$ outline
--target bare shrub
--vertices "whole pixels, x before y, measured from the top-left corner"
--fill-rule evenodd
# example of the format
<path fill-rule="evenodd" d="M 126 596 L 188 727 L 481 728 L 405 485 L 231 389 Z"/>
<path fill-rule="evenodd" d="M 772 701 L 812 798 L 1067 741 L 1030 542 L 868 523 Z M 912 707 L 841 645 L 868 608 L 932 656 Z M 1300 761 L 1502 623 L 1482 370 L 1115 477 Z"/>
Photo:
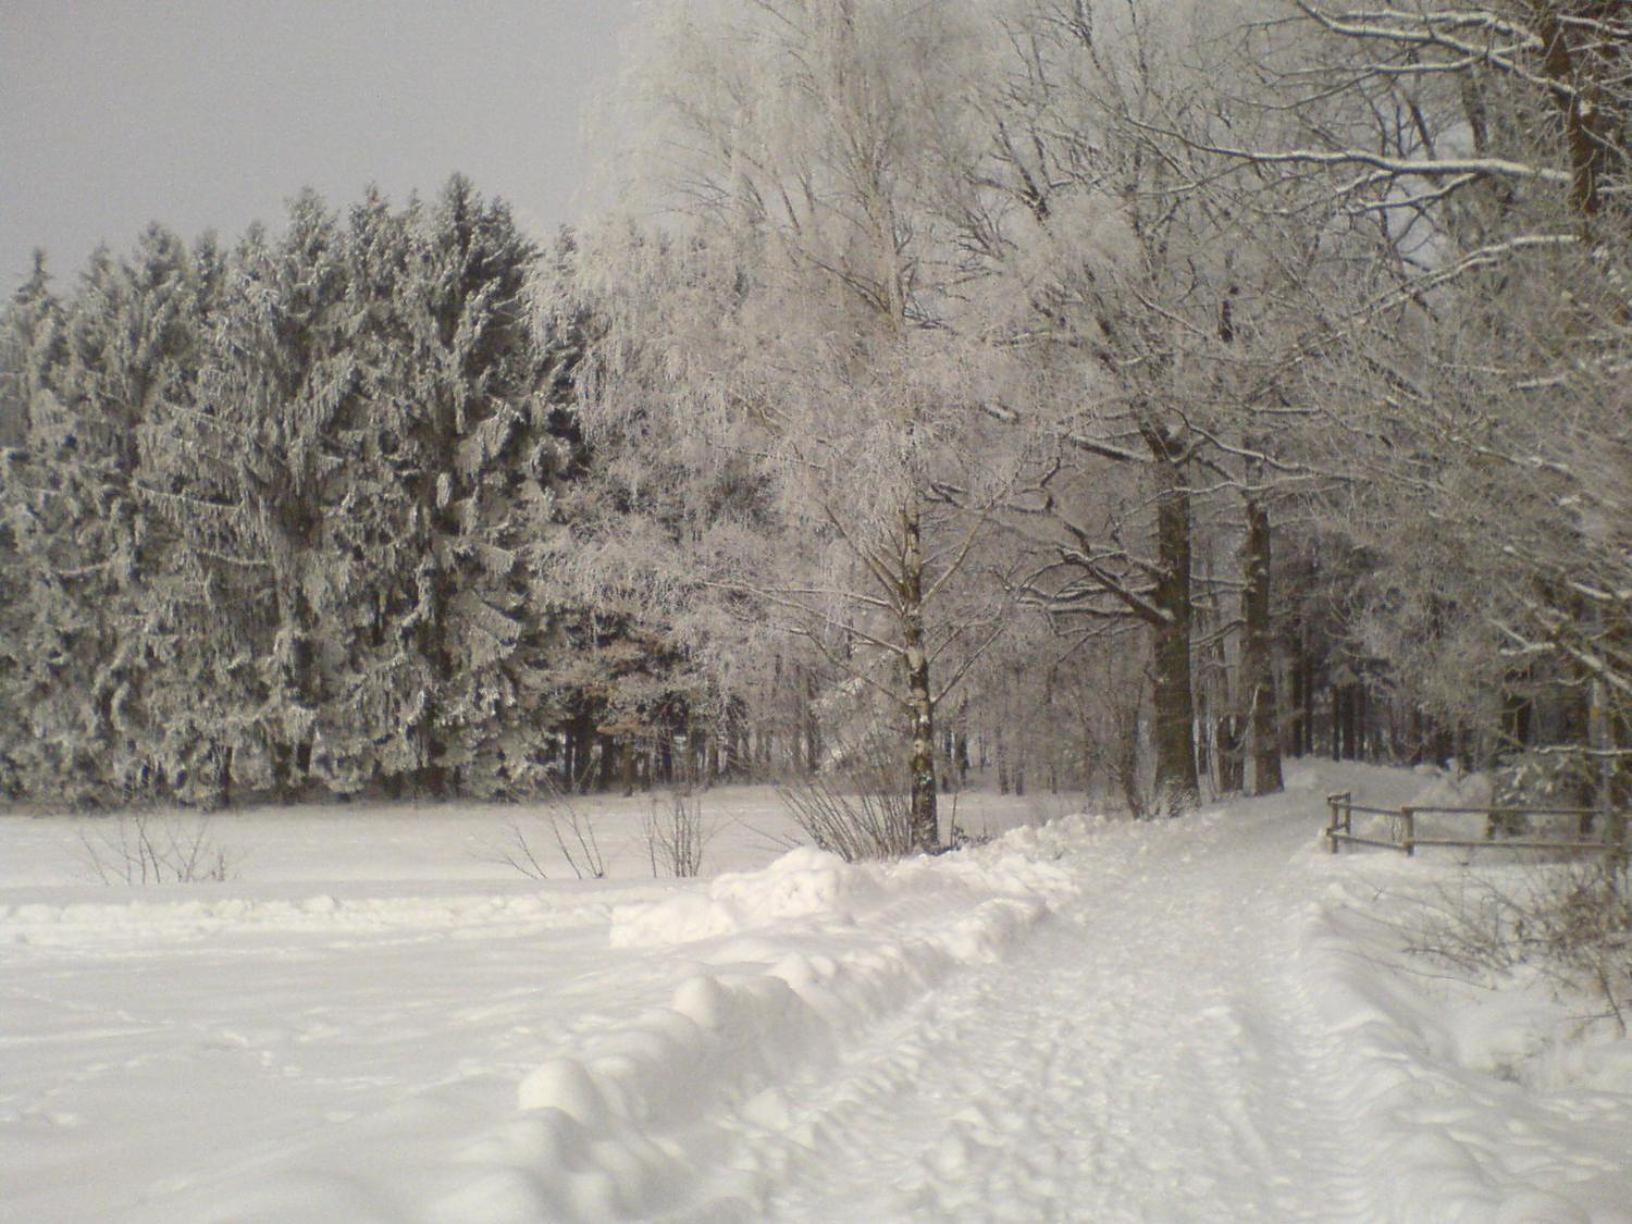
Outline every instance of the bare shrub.
<path fill-rule="evenodd" d="M 946 850 L 960 850 L 989 844 L 993 839 L 991 832 L 987 830 L 972 832 L 961 823 L 958 816 L 958 797 L 955 793 L 952 797 L 951 810 L 948 819 L 948 834 L 946 844 Z M 1036 811 L 1036 800 L 1030 806 Z"/>
<path fill-rule="evenodd" d="M 104 884 L 147 885 L 182 883 L 223 882 L 236 874 L 237 860 L 212 839 L 209 817 L 171 813 L 139 812 L 107 817 L 91 817 L 82 822 L 77 832 L 83 857 L 92 874 Z"/>
<path fill-rule="evenodd" d="M 911 852 L 911 785 L 904 764 L 895 762 L 876 739 L 847 756 L 849 767 L 830 774 L 818 773 L 777 788 L 777 793 L 803 831 L 817 848 L 835 853 L 848 862 L 902 857 Z"/>
<path fill-rule="evenodd" d="M 557 846 L 578 879 L 603 879 L 606 874 L 604 855 L 598 843 L 593 819 L 588 813 L 579 809 L 569 795 L 552 785 L 546 803 L 546 816 Z"/>
<path fill-rule="evenodd" d="M 543 820 L 567 865 L 578 879 L 603 879 L 606 875 L 605 856 L 598 843 L 593 816 L 577 807 L 569 794 L 549 782 L 543 802 Z M 545 880 L 550 877 L 539 859 L 527 831 L 518 819 L 512 818 L 506 825 L 504 839 L 492 854 L 496 860 L 533 879 Z"/>
<path fill-rule="evenodd" d="M 646 842 L 653 875 L 657 877 L 664 871 L 676 878 L 691 878 L 700 874 L 704 853 L 716 830 L 704 819 L 700 796 L 683 790 L 675 790 L 670 794 L 666 805 L 654 798 L 643 823 Z"/>
<path fill-rule="evenodd" d="M 530 878 L 543 881 L 549 878 L 546 869 L 538 860 L 525 830 L 517 819 L 512 818 L 506 823 L 502 840 L 494 849 L 481 851 L 477 857 L 503 864 Z"/>
<path fill-rule="evenodd" d="M 1568 991 L 1597 999 L 1625 1037 L 1632 1008 L 1632 901 L 1627 874 L 1617 867 L 1598 864 L 1543 867 L 1501 878 L 1469 874 L 1422 907 L 1408 949 L 1466 972 L 1505 972 L 1526 963 Z"/>

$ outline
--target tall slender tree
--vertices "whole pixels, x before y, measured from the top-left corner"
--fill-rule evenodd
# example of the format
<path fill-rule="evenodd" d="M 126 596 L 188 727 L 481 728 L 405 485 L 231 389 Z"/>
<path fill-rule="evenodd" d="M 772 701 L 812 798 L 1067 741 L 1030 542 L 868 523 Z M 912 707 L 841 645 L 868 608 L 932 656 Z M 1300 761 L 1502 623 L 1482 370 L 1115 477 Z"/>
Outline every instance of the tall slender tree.
<path fill-rule="evenodd" d="M 647 106 L 631 167 L 656 183 L 656 206 L 671 210 L 672 236 L 624 243 L 632 283 L 657 314 L 623 305 L 644 344 L 621 349 L 612 341 L 607 379 L 623 375 L 654 396 L 667 381 L 673 421 L 706 435 L 720 453 L 756 459 L 783 505 L 782 524 L 799 539 L 779 574 L 724 574 L 726 586 L 762 601 L 776 617 L 879 696 L 903 737 L 916 848 L 939 842 L 934 755 L 936 709 L 962 671 L 952 652 L 969 647 L 971 624 L 942 620 L 941 611 L 976 537 L 969 523 L 936 508 L 934 482 L 966 397 L 954 388 L 957 362 L 936 337 L 957 272 L 935 207 L 935 130 L 957 110 L 958 69 L 978 47 L 973 8 L 959 3 L 924 7 L 890 0 L 775 0 L 754 6 L 670 4 L 652 16 L 650 41 L 635 68 Z M 600 406 L 612 412 L 635 397 L 630 384 L 603 385 Z M 615 364 L 627 352 L 638 352 L 644 366 Z M 828 564 L 795 567 L 801 554 Z"/>

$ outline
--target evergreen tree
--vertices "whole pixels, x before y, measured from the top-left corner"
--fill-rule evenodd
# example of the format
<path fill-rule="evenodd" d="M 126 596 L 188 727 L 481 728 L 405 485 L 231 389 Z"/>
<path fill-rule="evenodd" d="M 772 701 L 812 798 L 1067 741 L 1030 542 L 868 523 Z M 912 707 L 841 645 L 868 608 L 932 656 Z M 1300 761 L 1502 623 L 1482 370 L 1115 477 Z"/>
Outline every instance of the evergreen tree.
<path fill-rule="evenodd" d="M 325 575 L 315 613 L 325 691 L 315 730 L 312 767 L 330 789 L 346 794 L 377 783 L 393 789 L 421 766 L 419 724 L 432 682 L 410 624 L 418 600 L 413 577 L 417 563 L 415 498 L 397 468 L 406 440 L 405 418 L 412 413 L 412 347 L 404 305 L 411 255 L 408 213 L 394 213 L 379 192 L 373 190 L 351 211 L 341 242 L 344 296 L 335 313 L 336 354 L 344 354 L 346 383 L 327 428 L 327 444 L 339 460 L 319 528 Z"/>
<path fill-rule="evenodd" d="M 10 793 L 97 803 L 144 795 L 215 804 L 245 793 L 355 792 L 374 786 L 497 794 L 529 790 L 552 757 L 573 677 L 561 666 L 584 602 L 561 572 L 570 510 L 560 491 L 583 470 L 570 373 L 582 349 L 581 318 L 536 309 L 529 292 L 536 254 L 505 209 L 456 177 L 434 204 L 395 210 L 373 192 L 342 223 L 309 191 L 292 202 L 287 230 L 273 239 L 257 226 L 229 253 L 208 237 L 191 251 L 161 227 L 150 227 L 126 261 L 99 250 L 65 306 L 52 299 L 41 264 L 6 309 L 0 336 L 0 561 L 0 695 L 25 715 L 0 731 L 0 784 Z"/>
<path fill-rule="evenodd" d="M 211 805 L 229 802 L 235 781 L 265 784 L 264 751 L 258 752 L 251 726 L 260 695 L 254 680 L 254 642 L 249 629 L 266 595 L 267 563 L 258 551 L 237 475 L 237 454 L 241 441 L 237 428 L 210 395 L 216 371 L 218 326 L 231 258 L 207 235 L 192 253 L 191 343 L 182 376 L 173 380 L 144 423 L 141 436 L 140 494 L 160 546 L 153 550 L 144 585 L 145 624 L 158 663 L 149 689 L 156 753 L 171 797 Z"/>
<path fill-rule="evenodd" d="M 64 354 L 49 377 L 35 378 L 27 413 L 27 473 L 18 479 L 21 512 L 12 516 L 27 627 L 16 656 L 29 720 L 18 754 L 31 789 L 54 791 L 81 802 L 118 798 L 163 786 L 146 696 L 157 658 L 145 608 L 146 571 L 157 542 L 139 488 L 140 431 L 159 403 L 187 378 L 192 361 L 190 260 L 184 244 L 155 225 L 144 234 L 131 260 L 117 263 L 104 249 L 95 253 L 65 314 Z"/>
<path fill-rule="evenodd" d="M 482 200 L 467 180 L 456 175 L 431 207 L 416 209 L 410 223 L 409 281 L 403 299 L 411 357 L 400 448 L 394 465 L 415 499 L 410 538 L 417 554 L 413 579 L 416 601 L 408 620 L 431 679 L 415 724 L 420 735 L 420 786 L 434 794 L 461 789 L 494 794 L 524 783 L 536 765 L 541 735 L 518 720 L 539 699 L 544 638 L 529 598 L 528 558 L 551 517 L 550 479 L 559 462 L 542 400 L 525 288 L 536 251 L 517 230 L 506 205 Z"/>
<path fill-rule="evenodd" d="M 43 252 L 36 251 L 31 275 L 12 297 L 0 319 L 0 708 L 21 712 L 33 698 L 36 670 L 29 664 L 36 598 L 23 548 L 35 538 L 34 518 L 43 510 L 31 490 L 39 483 L 38 465 L 31 463 L 29 446 L 33 405 L 43 399 L 58 373 L 65 354 L 62 307 L 50 290 Z M 32 739 L 27 718 L 13 717 L 0 721 L 0 794 L 21 794 L 31 780 L 25 765 Z"/>
<path fill-rule="evenodd" d="M 350 364 L 340 341 L 339 318 L 346 291 L 338 221 L 314 193 L 305 192 L 291 202 L 288 229 L 275 243 L 253 231 L 239 248 L 224 291 L 215 365 L 207 381 L 208 396 L 236 437 L 231 476 L 245 510 L 249 552 L 266 562 L 266 591 L 246 629 L 253 650 L 260 700 L 254 717 L 273 787 L 287 799 L 307 784 L 324 685 L 318 607 L 332 598 L 333 573 L 321 548 L 325 504 L 335 501 L 344 466 L 333 444 L 333 427 L 351 387 Z"/>

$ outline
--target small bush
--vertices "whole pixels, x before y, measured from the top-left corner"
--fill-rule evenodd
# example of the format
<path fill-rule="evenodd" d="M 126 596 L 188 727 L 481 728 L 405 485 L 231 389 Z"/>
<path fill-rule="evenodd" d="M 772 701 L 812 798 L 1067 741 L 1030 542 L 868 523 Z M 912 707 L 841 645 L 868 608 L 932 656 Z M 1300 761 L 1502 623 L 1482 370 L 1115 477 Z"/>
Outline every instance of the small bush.
<path fill-rule="evenodd" d="M 1494 804 L 1505 807 L 1572 807 L 1590 804 L 1596 779 L 1593 765 L 1583 752 L 1541 751 L 1531 749 L 1515 754 L 1494 772 Z"/>
<path fill-rule="evenodd" d="M 883 746 L 874 740 L 847 756 L 849 767 L 832 774 L 816 774 L 778 788 L 778 794 L 802 830 L 817 848 L 835 853 L 848 862 L 902 857 L 911 852 L 911 785 L 905 765 L 892 760 Z"/>
<path fill-rule="evenodd" d="M 104 884 L 148 885 L 226 881 L 236 873 L 236 860 L 213 840 L 209 819 L 204 816 L 139 812 L 107 817 L 86 817 L 78 831 L 83 856 L 92 874 Z"/>
<path fill-rule="evenodd" d="M 700 796 L 677 790 L 670 795 L 665 806 L 654 799 L 644 821 L 644 830 L 653 876 L 657 877 L 664 871 L 676 878 L 691 878 L 700 874 L 705 848 L 716 830 L 704 821 Z"/>
<path fill-rule="evenodd" d="M 563 858 L 578 879 L 603 879 L 606 874 L 605 858 L 598 841 L 593 818 L 575 805 L 569 795 L 549 782 L 543 800 L 544 821 Z M 504 840 L 492 855 L 498 861 L 533 879 L 544 880 L 550 878 L 520 820 L 512 818 L 506 825 Z"/>
<path fill-rule="evenodd" d="M 1410 949 L 1469 972 L 1506 972 L 1522 964 L 1530 965 L 1568 991 L 1597 999 L 1625 1037 L 1632 1008 L 1632 882 L 1623 868 L 1597 864 L 1536 869 L 1515 879 L 1469 875 L 1454 889 L 1442 890 L 1414 931 Z"/>

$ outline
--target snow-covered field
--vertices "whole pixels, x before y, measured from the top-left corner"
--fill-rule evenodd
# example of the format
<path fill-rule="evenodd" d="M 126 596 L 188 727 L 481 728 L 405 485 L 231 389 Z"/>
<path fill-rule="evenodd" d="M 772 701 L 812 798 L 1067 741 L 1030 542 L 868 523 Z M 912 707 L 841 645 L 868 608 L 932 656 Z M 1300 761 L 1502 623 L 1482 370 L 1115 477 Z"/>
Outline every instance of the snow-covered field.
<path fill-rule="evenodd" d="M 1410 773 L 1325 765 L 1295 770 L 1288 794 L 1155 825 L 1068 815 L 1061 801 L 963 800 L 960 824 L 1007 833 L 988 845 L 930 860 L 857 868 L 786 844 L 790 828 L 767 790 L 722 790 L 703 799 L 716 831 L 702 881 L 652 880 L 640 827 L 647 800 L 599 802 L 592 807 L 610 878 L 576 881 L 535 814 L 498 807 L 338 807 L 219 816 L 207 832 L 231 865 L 224 882 L 137 888 L 96 884 L 92 848 L 107 868 L 117 825 L 58 818 L 0 817 L 0 1218 L 9 1221 L 503 1221 L 578 1220 L 1587 1221 L 1632 1220 L 1632 1043 L 1573 1017 L 1588 1006 L 1519 979 L 1482 991 L 1401 954 L 1400 914 L 1460 869 L 1453 859 L 1326 855 L 1317 841 L 1328 789 L 1397 805 L 1421 789 Z M 515 816 L 552 878 L 532 881 L 503 864 Z"/>

